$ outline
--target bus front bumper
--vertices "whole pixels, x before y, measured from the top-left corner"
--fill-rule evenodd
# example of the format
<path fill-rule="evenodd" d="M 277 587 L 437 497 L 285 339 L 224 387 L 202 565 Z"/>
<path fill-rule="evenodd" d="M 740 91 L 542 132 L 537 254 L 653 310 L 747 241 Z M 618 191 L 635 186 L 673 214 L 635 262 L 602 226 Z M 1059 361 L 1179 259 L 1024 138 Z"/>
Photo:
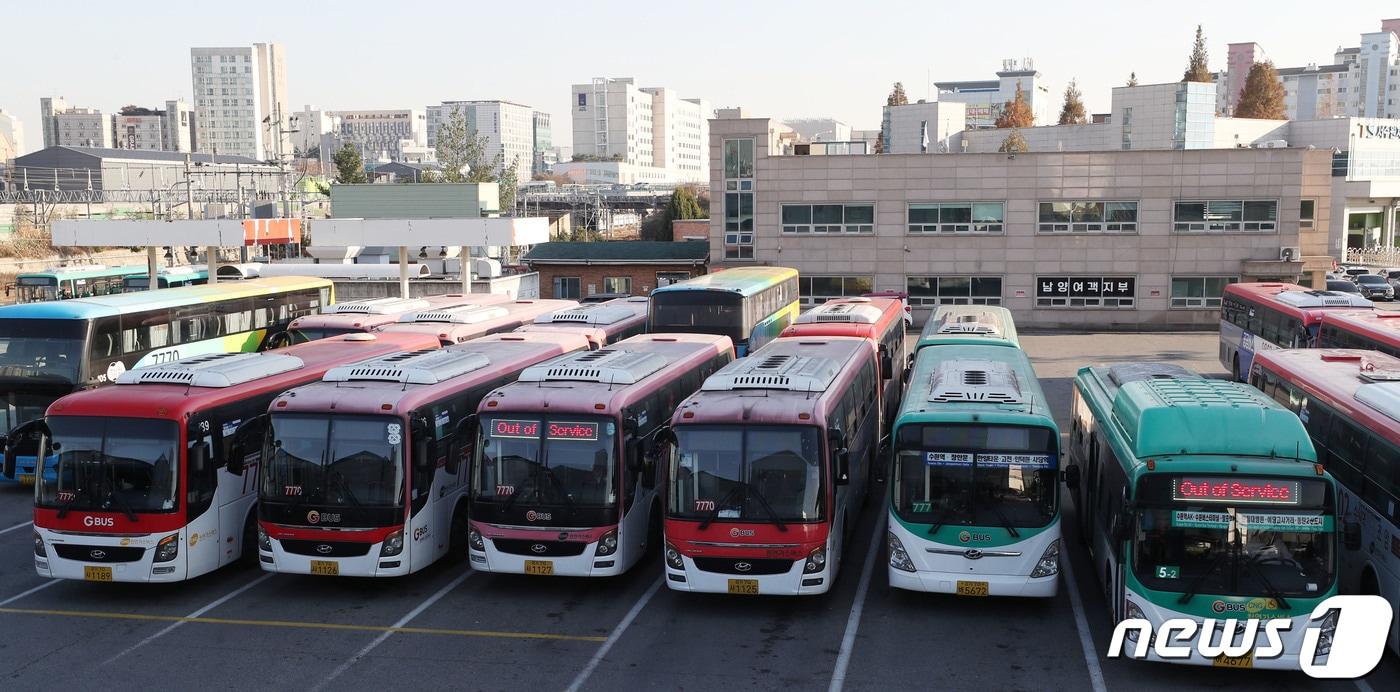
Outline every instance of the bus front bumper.
<path fill-rule="evenodd" d="M 42 528 L 35 528 L 44 544 L 44 556 L 33 554 L 36 573 L 42 577 L 103 582 L 152 583 L 184 581 L 187 577 L 186 552 L 189 546 L 185 528 L 179 531 L 180 550 L 173 560 L 154 562 L 156 544 L 160 537 L 155 535 L 127 536 L 61 534 Z M 83 555 L 88 559 L 77 559 L 77 555 Z M 60 556 L 60 550 L 69 557 Z"/>
<path fill-rule="evenodd" d="M 264 571 L 279 573 L 322 576 L 363 577 L 392 577 L 410 574 L 410 545 L 405 545 L 399 554 L 392 556 L 381 556 L 382 542 L 370 544 L 365 554 L 348 556 L 342 554 L 312 555 L 295 554 L 285 550 L 278 539 L 270 539 L 272 550 L 259 549 L 259 564 Z M 344 543 L 330 544 L 324 544 L 334 548 L 326 553 L 343 553 Z"/>
<path fill-rule="evenodd" d="M 795 559 L 788 571 L 776 574 L 754 575 L 740 572 L 728 573 L 709 572 L 699 569 L 691 557 L 682 555 L 684 569 L 678 570 L 669 565 L 665 567 L 667 587 L 676 591 L 699 593 L 724 593 L 742 595 L 767 595 L 790 596 L 820 595 L 830 590 L 832 579 L 830 561 L 818 572 L 804 573 L 805 559 Z"/>
<path fill-rule="evenodd" d="M 1048 598 L 1056 595 L 1058 586 L 1058 574 L 1040 578 L 1031 578 L 1019 575 L 964 574 L 945 572 L 923 571 L 911 573 L 891 566 L 888 570 L 890 587 L 914 591 L 949 594 Z M 986 594 L 979 593 L 984 585 Z M 959 585 L 963 585 L 964 590 L 960 591 Z"/>
<path fill-rule="evenodd" d="M 586 544 L 581 554 L 576 556 L 518 555 L 501 552 L 492 545 L 490 539 L 486 539 L 484 551 L 473 548 L 470 552 L 470 563 L 473 569 L 485 572 L 541 576 L 606 577 L 620 575 L 624 570 L 618 555 L 596 556 L 597 542 Z"/>

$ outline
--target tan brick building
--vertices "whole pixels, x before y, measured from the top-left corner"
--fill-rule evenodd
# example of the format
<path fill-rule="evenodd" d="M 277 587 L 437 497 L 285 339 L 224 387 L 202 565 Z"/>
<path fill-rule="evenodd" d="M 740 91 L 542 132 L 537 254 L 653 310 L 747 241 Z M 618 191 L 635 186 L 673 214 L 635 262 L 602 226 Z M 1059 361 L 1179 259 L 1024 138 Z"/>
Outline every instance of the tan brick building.
<path fill-rule="evenodd" d="M 709 243 L 697 241 L 668 242 L 664 241 L 613 241 L 609 242 L 548 242 L 534 246 L 522 260 L 534 271 L 538 272 L 541 297 L 580 300 L 599 294 L 648 295 L 653 288 L 708 273 Z"/>

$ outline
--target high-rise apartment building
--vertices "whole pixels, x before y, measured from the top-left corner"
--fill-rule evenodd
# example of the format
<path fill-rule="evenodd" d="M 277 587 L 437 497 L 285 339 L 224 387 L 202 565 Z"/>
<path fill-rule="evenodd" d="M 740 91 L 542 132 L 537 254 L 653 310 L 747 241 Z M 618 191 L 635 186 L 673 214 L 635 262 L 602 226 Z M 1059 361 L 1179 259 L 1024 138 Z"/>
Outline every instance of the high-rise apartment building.
<path fill-rule="evenodd" d="M 529 181 L 536 156 L 536 112 L 531 107 L 513 102 L 497 100 L 471 100 L 467 101 L 445 101 L 436 106 L 427 106 L 427 147 L 436 149 L 438 131 L 449 122 L 454 112 L 461 112 L 468 132 L 484 137 L 484 158 L 488 163 L 500 159 L 502 167 L 514 167 L 518 181 Z M 546 132 L 548 127 L 548 117 L 545 113 Z"/>
<path fill-rule="evenodd" d="M 665 182 L 700 182 L 708 180 L 709 166 L 708 120 L 712 110 L 704 99 L 682 99 L 666 87 L 638 87 L 633 78 L 596 78 L 589 84 L 572 85 L 572 123 L 574 156 L 597 162 L 626 164 L 646 173 L 645 178 Z"/>
<path fill-rule="evenodd" d="M 367 161 L 386 159 L 390 161 L 404 161 L 406 152 L 426 148 L 426 117 L 423 109 L 387 109 L 383 110 L 358 110 L 336 111 L 330 115 L 339 121 L 338 133 L 342 142 L 349 143 L 361 150 L 362 157 Z"/>
<path fill-rule="evenodd" d="M 258 43 L 251 46 L 191 48 L 191 70 L 197 128 L 196 145 L 200 152 L 247 156 L 261 160 L 273 160 L 293 156 L 289 122 L 292 114 L 287 104 L 285 63 L 281 44 Z"/>
<path fill-rule="evenodd" d="M 57 146 L 111 148 L 113 144 L 111 124 L 111 118 L 97 109 L 85 108 L 69 108 L 63 111 L 55 113 L 52 117 Z"/>
<path fill-rule="evenodd" d="M 44 97 L 40 99 L 41 121 L 43 148 L 48 148 L 57 145 L 57 133 L 53 116 L 57 113 L 66 111 L 68 107 L 65 98 L 61 97 Z"/>

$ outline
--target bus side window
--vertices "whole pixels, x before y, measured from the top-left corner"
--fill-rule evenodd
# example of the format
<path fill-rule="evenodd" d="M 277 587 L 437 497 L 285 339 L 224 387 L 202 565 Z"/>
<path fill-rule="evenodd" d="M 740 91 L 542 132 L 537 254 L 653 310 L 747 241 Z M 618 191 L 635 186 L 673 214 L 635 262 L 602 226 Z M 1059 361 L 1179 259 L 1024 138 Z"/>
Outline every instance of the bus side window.
<path fill-rule="evenodd" d="M 1400 450 L 1377 437 L 1371 437 L 1369 444 L 1367 458 L 1365 465 L 1367 471 L 1365 485 L 1361 493 L 1368 503 L 1381 510 L 1382 514 L 1387 514 L 1387 506 L 1400 492 L 1396 482 L 1400 475 Z"/>
<path fill-rule="evenodd" d="M 1367 440 L 1366 432 L 1342 417 L 1338 416 L 1334 418 L 1328 437 L 1328 459 L 1326 465 L 1330 473 L 1345 485 L 1351 488 L 1360 489 L 1364 481 L 1366 444 Z"/>
<path fill-rule="evenodd" d="M 121 355 L 120 331 L 117 317 L 106 317 L 94 320 L 93 331 L 93 336 L 90 348 L 90 359 L 94 365 L 102 365 Z M 105 371 L 105 367 L 92 369 L 95 375 Z"/>

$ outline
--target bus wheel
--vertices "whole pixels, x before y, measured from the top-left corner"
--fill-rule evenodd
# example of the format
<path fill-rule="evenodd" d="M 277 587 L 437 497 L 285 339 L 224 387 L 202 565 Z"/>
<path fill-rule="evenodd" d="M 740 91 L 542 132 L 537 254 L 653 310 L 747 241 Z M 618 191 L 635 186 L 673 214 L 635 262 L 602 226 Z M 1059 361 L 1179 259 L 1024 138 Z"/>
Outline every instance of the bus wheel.
<path fill-rule="evenodd" d="M 244 565 L 253 566 L 258 565 L 258 550 L 257 527 L 254 513 L 250 512 L 246 520 L 243 532 L 240 560 Z"/>
<path fill-rule="evenodd" d="M 649 515 L 648 524 L 647 542 L 645 547 L 644 554 L 654 549 L 659 549 L 662 541 L 662 529 L 663 525 L 659 503 L 653 502 Z"/>
<path fill-rule="evenodd" d="M 1375 573 L 1368 567 L 1364 572 L 1360 581 L 1359 593 L 1363 595 L 1380 595 L 1379 585 Z"/>
<path fill-rule="evenodd" d="M 454 561 L 465 559 L 468 555 L 467 537 L 469 530 L 466 510 L 461 504 L 454 511 L 449 529 L 449 543 L 447 559 Z"/>

